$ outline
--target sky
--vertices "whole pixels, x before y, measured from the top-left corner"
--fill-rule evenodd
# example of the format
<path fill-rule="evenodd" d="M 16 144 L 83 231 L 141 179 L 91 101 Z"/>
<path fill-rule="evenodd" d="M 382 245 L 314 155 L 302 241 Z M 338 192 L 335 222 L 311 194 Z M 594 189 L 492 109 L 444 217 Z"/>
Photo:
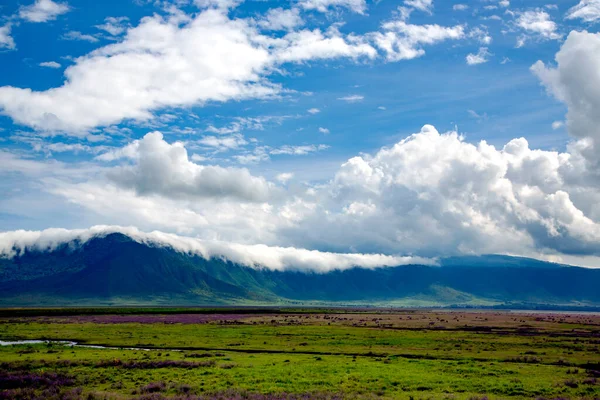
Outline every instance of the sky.
<path fill-rule="evenodd" d="M 0 4 L 0 235 L 0 248 L 9 249 L 24 235 L 38 237 L 103 231 L 97 226 L 119 226 L 121 230 L 222 243 L 247 249 L 278 248 L 346 255 L 365 256 L 432 258 L 466 254 L 509 254 L 600 268 L 600 0 L 403 0 L 245 0 L 113 0 L 101 1 L 6 0 Z"/>

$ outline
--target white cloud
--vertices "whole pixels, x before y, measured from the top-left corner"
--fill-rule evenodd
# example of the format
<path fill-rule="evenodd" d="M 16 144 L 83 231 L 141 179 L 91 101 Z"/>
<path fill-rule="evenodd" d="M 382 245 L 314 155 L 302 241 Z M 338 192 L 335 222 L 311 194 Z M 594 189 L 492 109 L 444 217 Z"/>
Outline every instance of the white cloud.
<path fill-rule="evenodd" d="M 433 9 L 433 0 L 405 0 L 404 3 L 406 6 L 414 8 L 424 12 L 426 12 L 431 14 Z"/>
<path fill-rule="evenodd" d="M 364 14 L 367 8 L 366 0 L 299 0 L 298 5 L 306 10 L 314 10 L 325 13 L 331 8 L 340 7 L 349 9 L 355 12 L 360 14 Z"/>
<path fill-rule="evenodd" d="M 475 54 L 471 53 L 466 56 L 466 61 L 468 65 L 477 65 L 488 62 L 489 61 L 489 57 L 491 54 L 486 47 L 481 47 L 478 52 L 478 53 Z"/>
<path fill-rule="evenodd" d="M 293 178 L 294 174 L 292 173 L 281 173 L 276 176 L 276 180 L 284 184 L 286 183 Z"/>
<path fill-rule="evenodd" d="M 469 144 L 455 132 L 440 134 L 432 126 L 426 126 L 419 132 L 389 148 L 384 148 L 372 156 L 353 157 L 342 166 L 329 186 L 304 200 L 306 210 L 289 235 L 304 245 L 390 252 L 399 251 L 417 254 L 448 254 L 454 252 L 531 254 L 535 253 L 600 254 L 600 207 L 596 202 L 600 195 L 598 188 L 581 177 L 586 175 L 575 151 L 570 154 L 529 149 L 526 139 L 514 139 L 499 150 L 484 142 Z"/>
<path fill-rule="evenodd" d="M 43 92 L 37 92 L 9 87 L 0 87 L 0 105 L 16 122 L 40 129 L 63 130 L 81 132 L 99 125 L 109 125 L 127 118 L 146 120 L 151 118 L 150 110 L 162 107 L 193 104 L 214 100 L 219 101 L 271 95 L 278 90 L 271 85 L 261 82 L 259 76 L 269 64 L 269 53 L 252 43 L 253 30 L 243 21 L 232 21 L 218 10 L 207 10 L 184 27 L 179 28 L 179 21 L 166 20 L 159 16 L 144 18 L 138 27 L 130 29 L 124 41 L 103 47 L 77 60 L 76 64 L 66 69 L 65 73 L 67 80 L 62 87 Z"/>
<path fill-rule="evenodd" d="M 549 92 L 567 105 L 568 109 L 566 122 L 569 133 L 574 137 L 582 140 L 578 145 L 584 147 L 588 158 L 596 164 L 600 153 L 600 95 L 600 70 L 600 34 L 572 31 L 556 55 L 556 67 L 547 66 L 539 60 L 532 68 L 533 72 L 537 75 Z"/>
<path fill-rule="evenodd" d="M 564 122 L 562 121 L 554 121 L 552 124 L 552 129 L 555 130 L 562 128 L 564 126 Z"/>
<path fill-rule="evenodd" d="M 498 3 L 500 6 L 506 8 L 510 6 L 510 1 L 508 0 L 500 0 Z"/>
<path fill-rule="evenodd" d="M 330 130 L 326 128 L 322 127 L 319 127 L 319 132 L 326 135 L 330 133 Z"/>
<path fill-rule="evenodd" d="M 568 19 L 580 19 L 586 22 L 595 22 L 600 20 L 600 0 L 581 0 L 578 4 L 568 10 L 566 17 Z"/>
<path fill-rule="evenodd" d="M 520 13 L 516 21 L 517 26 L 529 33 L 537 35 L 542 38 L 547 39 L 558 39 L 562 36 L 556 32 L 558 28 L 557 24 L 551 20 L 550 15 L 544 11 L 537 10 L 535 11 L 527 11 Z"/>
<path fill-rule="evenodd" d="M 203 162 L 207 160 L 207 157 L 197 154 L 192 154 L 190 158 L 192 161 L 197 162 Z"/>
<path fill-rule="evenodd" d="M 106 174 L 110 181 L 123 188 L 132 190 L 141 195 L 147 195 L 158 194 L 165 197 L 176 198 L 235 198 L 240 200 L 253 202 L 266 201 L 274 190 L 274 186 L 261 177 L 253 177 L 247 169 L 227 168 L 216 166 L 205 166 L 196 164 L 189 160 L 186 149 L 180 141 L 170 144 L 163 140 L 162 134 L 158 132 L 153 132 L 125 147 L 116 155 L 105 155 L 98 157 L 103 160 L 113 160 L 119 156 L 126 156 L 134 160 L 134 164 L 114 167 Z"/>
<path fill-rule="evenodd" d="M 269 10 L 262 20 L 259 21 L 259 24 L 262 28 L 272 30 L 292 30 L 297 27 L 303 25 L 304 22 L 301 17 L 298 9 L 295 8 L 291 9 L 275 8 Z"/>
<path fill-rule="evenodd" d="M 311 114 L 316 114 L 320 112 L 320 109 L 316 108 L 312 108 L 306 111 Z"/>
<path fill-rule="evenodd" d="M 97 160 L 105 162 L 110 162 L 118 160 L 125 159 L 136 160 L 138 157 L 140 140 L 136 140 L 123 147 L 110 150 L 96 157 Z"/>
<path fill-rule="evenodd" d="M 453 5 L 453 10 L 456 11 L 463 11 L 469 9 L 469 6 L 466 4 L 457 4 Z"/>
<path fill-rule="evenodd" d="M 245 245 L 216 241 L 203 240 L 155 231 L 147 233 L 132 227 L 108 226 L 95 226 L 89 229 L 82 230 L 48 229 L 41 231 L 18 231 L 0 232 L 0 257 L 13 257 L 27 250 L 50 251 L 65 243 L 77 241 L 81 246 L 93 238 L 102 237 L 112 233 L 121 233 L 140 243 L 171 248 L 181 253 L 197 255 L 205 259 L 223 258 L 238 264 L 253 268 L 265 268 L 281 271 L 291 270 L 323 273 L 335 270 L 342 270 L 358 267 L 373 269 L 374 268 L 414 264 L 435 265 L 435 260 L 416 257 L 389 256 L 380 254 L 345 254 L 325 252 L 288 247 L 277 247 L 262 245 Z"/>
<path fill-rule="evenodd" d="M 273 56 L 280 62 L 301 62 L 311 60 L 343 58 L 341 57 L 354 59 L 363 58 L 367 58 L 374 59 L 377 55 L 377 51 L 368 43 L 364 37 L 350 35 L 344 38 L 336 29 L 332 28 L 325 32 L 321 32 L 319 29 L 311 30 L 305 30 L 297 32 L 290 32 L 278 41 L 278 45 L 275 49 Z"/>
<path fill-rule="evenodd" d="M 106 17 L 104 24 L 96 25 L 96 29 L 97 28 L 106 32 L 113 36 L 118 36 L 125 32 L 128 27 L 127 23 L 128 19 L 127 17 Z"/>
<path fill-rule="evenodd" d="M 460 25 L 452 27 L 445 27 L 438 25 L 416 25 L 410 24 L 401 19 L 384 23 L 383 28 L 384 32 L 379 32 L 372 34 L 375 43 L 379 48 L 385 52 L 389 61 L 395 61 L 412 59 L 423 56 L 425 52 L 422 48 L 423 45 L 432 45 L 443 41 L 460 39 L 464 37 L 464 27 Z"/>
<path fill-rule="evenodd" d="M 10 23 L 8 23 L 1 27 L 0 28 L 0 49 L 15 49 L 16 45 L 15 44 L 14 39 L 11 35 L 11 29 L 12 27 Z"/>
<path fill-rule="evenodd" d="M 50 21 L 55 19 L 60 15 L 67 13 L 71 8 L 65 3 L 57 3 L 50 0 L 36 0 L 35 3 L 28 6 L 22 6 L 19 10 L 19 17 L 28 21 L 37 23 Z"/>
<path fill-rule="evenodd" d="M 378 54 L 364 37 L 349 35 L 345 37 L 334 28 L 323 32 L 319 30 L 291 32 L 280 38 L 269 38 L 258 33 L 250 20 L 230 19 L 223 10 L 209 9 L 183 22 L 180 15 L 164 18 L 158 15 L 144 18 L 137 27 L 129 29 L 123 41 L 102 47 L 76 60 L 75 64 L 65 70 L 66 81 L 62 86 L 45 91 L 35 91 L 6 86 L 0 88 L 0 109 L 17 123 L 29 126 L 39 130 L 60 131 L 76 135 L 84 135 L 86 131 L 95 127 L 118 123 L 125 119 L 143 121 L 153 118 L 152 111 L 162 108 L 203 104 L 207 102 L 262 98 L 278 95 L 280 87 L 265 80 L 265 76 L 281 63 L 345 57 L 356 59 L 361 57 L 374 58 Z M 93 36 L 70 31 L 65 37 L 69 39 L 98 40 Z"/>
<path fill-rule="evenodd" d="M 350 95 L 337 98 L 339 100 L 340 100 L 352 103 L 353 102 L 359 102 L 363 100 L 364 98 L 364 96 L 354 94 L 356 95 Z"/>
<path fill-rule="evenodd" d="M 61 67 L 61 63 L 60 65 L 59 63 L 54 61 L 49 61 L 51 62 L 43 62 L 39 64 L 39 66 L 44 67 L 56 69 Z"/>

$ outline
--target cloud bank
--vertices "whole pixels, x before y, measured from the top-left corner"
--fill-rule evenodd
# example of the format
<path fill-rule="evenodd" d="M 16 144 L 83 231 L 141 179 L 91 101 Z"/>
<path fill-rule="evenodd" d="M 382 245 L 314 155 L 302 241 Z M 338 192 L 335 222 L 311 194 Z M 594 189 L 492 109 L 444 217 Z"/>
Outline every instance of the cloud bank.
<path fill-rule="evenodd" d="M 263 245 L 244 245 L 215 241 L 207 241 L 155 231 L 146 233 L 132 227 L 106 226 L 96 226 L 82 230 L 48 229 L 41 231 L 22 231 L 0 232 L 0 257 L 12 258 L 26 251 L 51 251 L 64 244 L 80 246 L 94 238 L 103 237 L 112 233 L 121 233 L 138 242 L 153 246 L 169 247 L 179 252 L 199 256 L 205 259 L 219 258 L 253 268 L 266 268 L 279 271 L 294 270 L 308 272 L 324 273 L 335 270 L 343 270 L 356 267 L 374 268 L 414 264 L 427 265 L 436 265 L 434 260 L 417 257 L 405 257 L 376 254 L 343 254 L 317 251 L 287 247 L 274 247 Z"/>

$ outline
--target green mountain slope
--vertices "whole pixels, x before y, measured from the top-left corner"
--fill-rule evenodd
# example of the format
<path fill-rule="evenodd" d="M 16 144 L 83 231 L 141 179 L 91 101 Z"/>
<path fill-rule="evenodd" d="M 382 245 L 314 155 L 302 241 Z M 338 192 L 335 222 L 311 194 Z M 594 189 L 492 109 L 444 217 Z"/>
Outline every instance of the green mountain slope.
<path fill-rule="evenodd" d="M 600 305 L 600 270 L 570 267 L 527 259 L 502 256 L 461 257 L 442 260 L 440 267 L 414 265 L 389 268 L 367 269 L 356 268 L 324 274 L 249 268 L 219 259 L 206 260 L 198 256 L 180 253 L 168 247 L 154 246 L 138 243 L 120 233 L 90 240 L 84 244 L 73 243 L 64 245 L 51 252 L 29 252 L 11 259 L 0 259 L 0 305 L 150 304 L 206 305 L 245 304 L 430 305 L 485 305 L 521 302 L 534 303 Z"/>

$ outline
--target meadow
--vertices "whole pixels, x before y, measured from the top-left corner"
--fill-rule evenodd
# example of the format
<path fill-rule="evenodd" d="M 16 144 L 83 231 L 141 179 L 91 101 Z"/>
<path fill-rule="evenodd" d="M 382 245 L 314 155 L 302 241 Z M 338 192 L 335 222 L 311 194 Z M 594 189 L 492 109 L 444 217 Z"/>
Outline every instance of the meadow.
<path fill-rule="evenodd" d="M 3 310 L 0 314 L 0 341 L 41 340 L 48 342 L 0 346 L 0 398 L 39 399 L 302 399 L 391 398 L 414 399 L 600 399 L 600 316 L 592 314 L 398 310 L 335 310 L 161 309 Z"/>

